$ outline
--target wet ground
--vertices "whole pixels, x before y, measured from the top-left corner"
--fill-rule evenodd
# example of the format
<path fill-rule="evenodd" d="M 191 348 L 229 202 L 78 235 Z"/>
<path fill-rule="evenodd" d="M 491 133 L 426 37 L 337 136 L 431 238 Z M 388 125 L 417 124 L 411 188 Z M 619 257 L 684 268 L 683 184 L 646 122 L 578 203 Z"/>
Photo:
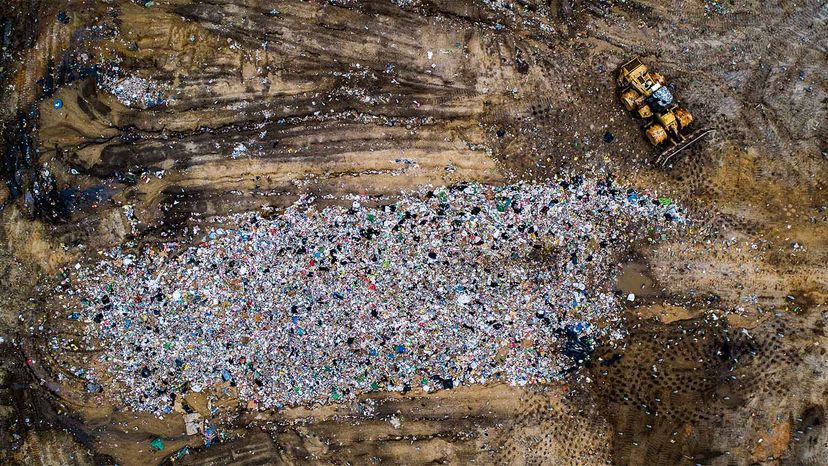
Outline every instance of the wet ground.
<path fill-rule="evenodd" d="M 2 157 L 0 277 L 4 359 L 0 388 L 2 461 L 24 464 L 143 464 L 166 461 L 200 464 L 335 463 L 399 462 L 594 464 L 828 464 L 828 433 L 825 429 L 825 301 L 828 294 L 827 155 L 828 6 L 821 2 L 688 1 L 396 2 L 382 0 L 345 2 L 179 1 L 38 2 L 21 0 L 2 8 Z M 624 312 L 629 335 L 621 346 L 599 348 L 562 383 L 520 388 L 495 385 L 408 396 L 374 394 L 349 405 L 259 413 L 224 398 L 216 415 L 196 396 L 186 406 L 223 426 L 208 449 L 202 436 L 186 436 L 181 413 L 161 419 L 122 411 L 75 380 L 60 381 L 45 344 L 54 334 L 66 339 L 65 351 L 87 356 L 71 343 L 73 327 L 50 317 L 49 300 L 59 271 L 121 241 L 157 242 L 228 212 L 289 205 L 302 193 L 391 195 L 424 183 L 504 182 L 576 173 L 611 174 L 621 183 L 679 200 L 698 221 L 695 234 L 656 245 L 637 244 L 620 273 L 617 292 L 636 295 Z M 635 54 L 671 79 L 677 96 L 714 135 L 690 150 L 668 171 L 650 165 L 656 154 L 615 96 L 614 68 Z M 164 440 L 163 451 L 150 446 L 156 437 Z"/>

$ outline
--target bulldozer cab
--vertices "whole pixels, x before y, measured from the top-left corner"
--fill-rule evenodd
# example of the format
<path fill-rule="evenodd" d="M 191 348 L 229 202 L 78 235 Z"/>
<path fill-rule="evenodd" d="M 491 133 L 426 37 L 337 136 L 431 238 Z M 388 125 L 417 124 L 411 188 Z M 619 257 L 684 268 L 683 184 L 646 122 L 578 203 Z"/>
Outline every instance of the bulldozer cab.
<path fill-rule="evenodd" d="M 657 88 L 647 100 L 647 103 L 651 105 L 656 112 L 665 112 L 672 108 L 674 100 L 672 94 L 667 87 L 658 86 Z"/>

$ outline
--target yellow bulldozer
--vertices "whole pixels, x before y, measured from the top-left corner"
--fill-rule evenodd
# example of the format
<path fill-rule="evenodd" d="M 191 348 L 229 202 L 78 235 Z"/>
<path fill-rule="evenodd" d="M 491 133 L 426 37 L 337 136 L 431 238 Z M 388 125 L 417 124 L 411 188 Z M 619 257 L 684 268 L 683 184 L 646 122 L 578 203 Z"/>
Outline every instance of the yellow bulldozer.
<path fill-rule="evenodd" d="M 713 129 L 700 129 L 688 134 L 688 128 L 694 121 L 692 114 L 686 109 L 678 105 L 668 87 L 664 76 L 649 70 L 637 57 L 621 65 L 619 69 L 617 80 L 620 92 L 620 99 L 627 110 L 633 112 L 644 121 L 643 129 L 650 143 L 657 147 L 670 144 L 659 156 L 655 163 L 665 167 L 670 166 L 672 159 L 680 152 L 714 131 Z"/>

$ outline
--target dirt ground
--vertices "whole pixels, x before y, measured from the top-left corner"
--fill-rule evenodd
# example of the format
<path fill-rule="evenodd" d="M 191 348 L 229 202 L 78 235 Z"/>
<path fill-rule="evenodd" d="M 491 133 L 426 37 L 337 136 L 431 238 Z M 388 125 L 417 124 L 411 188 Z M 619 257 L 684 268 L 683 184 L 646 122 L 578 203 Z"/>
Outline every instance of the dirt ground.
<path fill-rule="evenodd" d="M 285 1 L 243 0 L 1 0 L 3 54 L 0 63 L 3 183 L 0 187 L 0 347 L 0 462 L 7 464 L 364 464 L 368 463 L 535 464 L 828 464 L 826 337 L 828 279 L 828 5 L 823 1 L 604 0 L 442 1 L 396 0 Z M 47 342 L 56 337 L 68 342 L 60 351 L 82 362 L 91 355 L 71 344 L 79 331 L 50 311 L 50 300 L 59 272 L 121 241 L 158 242 L 224 213 L 289 205 L 302 194 L 388 196 L 428 183 L 539 181 L 573 174 L 608 176 L 642 191 L 671 197 L 686 207 L 695 224 L 689 235 L 658 244 L 636 243 L 619 269 L 618 293 L 636 295 L 623 314 L 629 335 L 620 346 L 602 347 L 560 384 L 520 387 L 490 385 L 403 396 L 374 393 L 350 404 L 272 412 L 241 407 L 231 395 L 216 401 L 220 413 L 213 415 L 204 399 L 187 399 L 191 409 L 220 422 L 222 440 L 206 448 L 202 436 L 186 436 L 180 413 L 160 418 L 122 410 L 73 379 L 57 381 L 67 358 L 56 358 Z M 614 71 L 636 54 L 669 78 L 679 99 L 695 114 L 698 126 L 717 129 L 666 170 L 651 164 L 657 153 L 617 100 Z M 149 446 L 156 437 L 166 442 L 161 452 Z"/>

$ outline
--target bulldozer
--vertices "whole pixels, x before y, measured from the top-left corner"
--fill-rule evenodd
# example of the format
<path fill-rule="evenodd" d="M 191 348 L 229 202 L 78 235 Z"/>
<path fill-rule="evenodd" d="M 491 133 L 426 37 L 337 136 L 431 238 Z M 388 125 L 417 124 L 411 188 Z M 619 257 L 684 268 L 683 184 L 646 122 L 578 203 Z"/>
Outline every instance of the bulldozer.
<path fill-rule="evenodd" d="M 620 99 L 627 110 L 633 112 L 644 121 L 643 128 L 647 138 L 652 145 L 658 147 L 667 146 L 656 159 L 656 164 L 668 168 L 677 154 L 716 130 L 707 128 L 688 133 L 688 128 L 694 121 L 692 114 L 685 108 L 676 103 L 663 75 L 651 71 L 636 57 L 620 66 L 617 79 Z"/>

